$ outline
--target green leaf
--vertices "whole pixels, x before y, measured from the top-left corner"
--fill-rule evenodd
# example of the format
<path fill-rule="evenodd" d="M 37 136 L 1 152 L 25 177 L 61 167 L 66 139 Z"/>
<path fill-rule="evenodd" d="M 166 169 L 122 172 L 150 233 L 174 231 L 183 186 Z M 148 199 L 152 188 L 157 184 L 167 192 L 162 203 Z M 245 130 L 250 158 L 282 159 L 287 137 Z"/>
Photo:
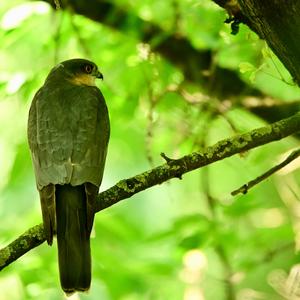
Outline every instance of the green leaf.
<path fill-rule="evenodd" d="M 251 64 L 252 63 L 246 62 L 241 62 L 239 65 L 239 69 L 241 73 L 252 72 L 256 70 L 256 67 Z"/>

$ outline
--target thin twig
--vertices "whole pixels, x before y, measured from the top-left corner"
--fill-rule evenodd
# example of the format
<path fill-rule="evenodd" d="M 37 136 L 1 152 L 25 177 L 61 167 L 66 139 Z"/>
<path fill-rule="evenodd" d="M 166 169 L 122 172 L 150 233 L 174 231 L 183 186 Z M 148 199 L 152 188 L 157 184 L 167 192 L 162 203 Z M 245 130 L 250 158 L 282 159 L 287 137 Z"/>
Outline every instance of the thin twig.
<path fill-rule="evenodd" d="M 228 258 L 228 256 L 224 248 L 221 244 L 217 244 L 215 248 L 216 252 L 220 258 L 220 259 L 222 263 L 225 275 L 224 276 L 223 282 L 225 283 L 226 291 L 226 299 L 229 300 L 235 300 L 236 298 L 235 288 L 233 282 L 232 284 L 231 278 L 233 274 L 233 270 Z"/>
<path fill-rule="evenodd" d="M 225 249 L 222 243 L 217 243 L 214 247 L 215 250 L 220 259 L 221 263 L 223 267 L 224 275 L 223 281 L 225 284 L 226 290 L 225 288 L 226 294 L 226 300 L 232 300 L 236 299 L 235 291 L 234 286 L 230 280 L 233 273 L 233 270 L 229 259 Z M 209 166 L 201 171 L 201 181 L 209 210 L 212 218 L 218 222 L 218 217 L 216 211 L 217 199 L 212 195 L 211 190 L 210 170 Z M 207 138 L 209 134 L 211 122 L 212 118 L 207 124 L 207 128 L 204 133 L 200 142 L 202 147 L 206 147 L 207 142 Z"/>
<path fill-rule="evenodd" d="M 74 32 L 76 36 L 80 46 L 83 52 L 86 57 L 91 57 L 91 53 L 90 50 L 87 45 L 88 44 L 81 35 L 80 29 L 79 28 L 75 22 L 73 17 L 72 17 L 70 22 Z"/>
<path fill-rule="evenodd" d="M 54 0 L 55 8 L 57 10 L 59 10 L 61 7 L 59 0 Z"/>
<path fill-rule="evenodd" d="M 236 134 L 240 132 L 239 131 L 232 120 L 225 114 L 227 113 L 222 113 L 220 114 L 229 125 L 234 133 Z"/>
<path fill-rule="evenodd" d="M 151 86 L 150 81 L 145 74 L 146 81 L 148 81 L 148 99 L 150 104 L 149 107 L 147 114 L 147 122 L 146 133 L 145 142 L 146 156 L 149 163 L 152 168 L 154 165 L 154 160 L 151 151 L 154 132 L 154 112 L 157 101 L 156 97 L 154 96 L 152 84 Z"/>
<path fill-rule="evenodd" d="M 147 99 L 149 103 L 149 107 L 147 113 L 147 123 L 145 141 L 145 147 L 146 157 L 151 167 L 155 166 L 154 165 L 154 161 L 153 156 L 151 152 L 153 138 L 154 132 L 154 116 L 155 108 L 158 102 L 159 98 L 154 92 L 153 85 L 154 77 L 154 72 L 152 71 L 151 79 L 148 75 L 147 71 L 150 65 L 149 61 L 152 59 L 154 64 L 155 60 L 155 56 L 151 56 L 151 50 L 150 46 L 144 44 L 140 44 L 138 48 L 139 53 L 139 57 L 143 60 L 142 67 L 143 76 L 146 83 L 147 89 Z"/>
<path fill-rule="evenodd" d="M 246 194 L 249 190 L 250 189 L 261 182 L 269 177 L 279 170 L 283 168 L 290 163 L 296 159 L 300 156 L 300 148 L 291 153 L 284 161 L 277 165 L 273 167 L 261 175 L 245 184 L 232 192 L 231 191 L 231 195 L 236 195 L 240 193 Z"/>
<path fill-rule="evenodd" d="M 59 61 L 60 40 L 61 34 L 61 29 L 64 16 L 64 13 L 61 13 L 61 15 L 53 15 L 54 22 L 57 21 L 56 28 L 53 36 L 54 44 L 55 44 L 54 49 L 54 64 L 56 65 Z"/>
<path fill-rule="evenodd" d="M 166 164 L 170 164 L 173 160 L 174 162 L 174 159 L 169 158 L 166 154 L 162 152 L 161 154 L 160 154 L 163 159 L 168 163 Z"/>

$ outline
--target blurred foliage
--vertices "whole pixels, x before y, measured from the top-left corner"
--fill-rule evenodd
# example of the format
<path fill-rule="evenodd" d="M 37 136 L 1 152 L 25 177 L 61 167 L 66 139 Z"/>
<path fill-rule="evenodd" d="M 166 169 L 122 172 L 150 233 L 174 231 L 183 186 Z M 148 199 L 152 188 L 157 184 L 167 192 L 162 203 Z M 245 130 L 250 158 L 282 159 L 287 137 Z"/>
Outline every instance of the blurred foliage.
<path fill-rule="evenodd" d="M 92 288 L 88 294 L 75 295 L 72 299 L 131 300 L 147 299 L 164 300 L 282 299 L 298 273 L 296 264 L 299 260 L 299 203 L 298 199 L 300 174 L 295 164 L 270 178 L 243 196 L 231 197 L 230 192 L 239 186 L 254 178 L 281 160 L 299 142 L 292 137 L 242 154 L 185 175 L 182 181 L 174 180 L 141 193 L 98 214 L 96 219 L 92 242 L 93 270 Z M 89 58 L 99 65 L 105 80 L 99 84 L 109 106 L 112 128 L 112 132 L 102 191 L 120 180 L 137 174 L 163 162 L 159 154 L 163 151 L 171 157 L 178 157 L 232 135 L 260 126 L 265 123 L 241 107 L 223 108 L 227 104 L 205 94 L 202 86 L 185 82 L 182 71 L 151 50 L 151 45 L 140 43 L 136 24 L 127 24 L 133 34 L 122 34 L 122 28 L 113 29 L 67 11 L 53 11 L 47 3 L 35 1 L 11 0 L 0 3 L 0 164 L 0 213 L 1 247 L 6 245 L 29 227 L 41 222 L 41 215 L 26 138 L 26 125 L 29 106 L 34 94 L 41 85 L 51 67 L 62 60 L 77 57 Z M 210 0 L 190 0 L 146 1 L 119 0 L 114 3 L 147 21 L 155 23 L 167 32 L 174 32 L 188 39 L 196 49 L 207 49 L 213 53 L 215 64 L 235 71 L 248 84 L 283 102 L 300 99 L 300 93 L 279 61 L 256 35 L 242 25 L 238 36 L 232 36 L 228 25 L 222 24 L 227 15 Z M 0 300 L 39 299 L 65 299 L 59 285 L 56 248 L 43 244 L 2 271 L 0 277 Z M 181 53 L 183 65 L 186 53 Z"/>

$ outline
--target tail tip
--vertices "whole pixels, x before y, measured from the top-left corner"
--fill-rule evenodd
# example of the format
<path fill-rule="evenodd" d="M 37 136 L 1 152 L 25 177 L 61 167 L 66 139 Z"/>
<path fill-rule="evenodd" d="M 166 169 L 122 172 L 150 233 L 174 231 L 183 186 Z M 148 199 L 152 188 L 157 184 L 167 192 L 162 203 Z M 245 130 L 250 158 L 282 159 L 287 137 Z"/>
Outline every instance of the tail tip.
<path fill-rule="evenodd" d="M 67 297 L 73 296 L 72 295 L 76 292 L 83 292 L 87 293 L 88 292 L 90 287 L 86 287 L 82 288 L 79 287 L 75 288 L 68 288 L 62 287 L 63 290 Z"/>

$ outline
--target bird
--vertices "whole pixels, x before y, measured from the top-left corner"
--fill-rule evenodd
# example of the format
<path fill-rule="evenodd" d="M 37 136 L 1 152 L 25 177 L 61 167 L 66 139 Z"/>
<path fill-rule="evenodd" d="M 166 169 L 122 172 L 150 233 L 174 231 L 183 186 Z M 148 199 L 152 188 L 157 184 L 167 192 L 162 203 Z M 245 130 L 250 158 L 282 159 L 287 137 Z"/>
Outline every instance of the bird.
<path fill-rule="evenodd" d="M 110 133 L 110 123 L 108 109 L 104 97 L 95 83 L 96 78 L 103 79 L 102 74 L 95 63 L 85 59 L 76 58 L 61 62 L 52 68 L 43 85 L 34 96 L 29 111 L 27 135 L 41 206 L 44 231 L 46 236 L 47 244 L 52 245 L 54 236 L 56 235 L 58 248 L 58 261 L 61 287 L 67 295 L 80 291 L 86 291 L 90 288 L 91 280 L 91 263 L 90 236 L 94 219 L 96 199 L 103 176 Z"/>

